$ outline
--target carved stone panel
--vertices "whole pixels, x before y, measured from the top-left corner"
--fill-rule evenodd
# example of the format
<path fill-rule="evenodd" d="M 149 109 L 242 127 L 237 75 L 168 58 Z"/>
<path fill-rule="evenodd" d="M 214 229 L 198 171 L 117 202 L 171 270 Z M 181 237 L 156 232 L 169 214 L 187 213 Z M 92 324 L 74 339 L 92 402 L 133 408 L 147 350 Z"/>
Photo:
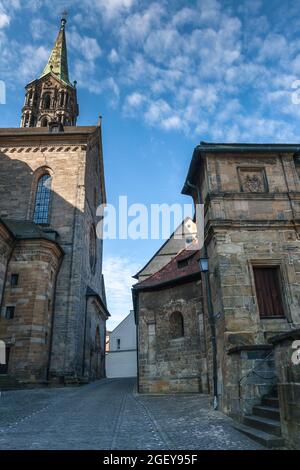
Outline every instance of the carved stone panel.
<path fill-rule="evenodd" d="M 242 192 L 261 193 L 268 192 L 267 181 L 264 168 L 243 168 L 239 167 L 238 172 L 241 190 Z"/>

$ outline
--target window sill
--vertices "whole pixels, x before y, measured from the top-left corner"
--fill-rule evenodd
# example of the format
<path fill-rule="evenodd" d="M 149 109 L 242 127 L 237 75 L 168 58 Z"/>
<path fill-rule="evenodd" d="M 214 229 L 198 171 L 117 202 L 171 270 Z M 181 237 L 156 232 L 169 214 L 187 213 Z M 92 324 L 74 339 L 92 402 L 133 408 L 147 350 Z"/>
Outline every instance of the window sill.
<path fill-rule="evenodd" d="M 283 321 L 281 320 L 287 321 L 287 317 L 285 316 L 267 316 L 265 317 L 261 317 L 259 318 L 263 321 L 268 320 L 279 320 Z"/>

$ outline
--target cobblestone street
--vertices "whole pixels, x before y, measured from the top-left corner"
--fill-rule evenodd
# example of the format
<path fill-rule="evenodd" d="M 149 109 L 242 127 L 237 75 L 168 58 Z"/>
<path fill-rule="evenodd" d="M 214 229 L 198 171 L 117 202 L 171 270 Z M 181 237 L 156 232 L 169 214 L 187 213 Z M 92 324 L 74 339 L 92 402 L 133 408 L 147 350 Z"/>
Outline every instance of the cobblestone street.
<path fill-rule="evenodd" d="M 0 401 L 0 449 L 21 449 L 112 450 L 120 449 L 125 450 L 171 450 L 234 449 L 238 450 L 261 449 L 261 447 L 232 428 L 230 419 L 210 408 L 208 397 L 202 395 L 140 396 L 135 393 L 135 382 L 130 379 L 111 380 L 107 379 L 78 388 L 63 388 L 43 389 L 3 392 Z"/>

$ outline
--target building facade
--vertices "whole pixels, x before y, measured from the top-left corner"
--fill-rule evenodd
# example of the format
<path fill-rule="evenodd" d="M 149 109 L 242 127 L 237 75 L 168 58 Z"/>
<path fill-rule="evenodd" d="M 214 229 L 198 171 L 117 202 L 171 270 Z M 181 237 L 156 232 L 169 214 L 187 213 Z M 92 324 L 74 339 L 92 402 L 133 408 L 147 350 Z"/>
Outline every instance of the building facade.
<path fill-rule="evenodd" d="M 108 378 L 133 377 L 137 377 L 137 339 L 135 319 L 133 310 L 129 315 L 109 334 L 109 350 L 106 355 L 106 373 Z"/>
<path fill-rule="evenodd" d="M 58 37 L 48 63 L 41 77 L 28 87 L 20 129 L 0 129 L 0 299 L 1 303 L 0 338 L 6 342 L 8 361 L 3 372 L 25 382 L 58 381 L 62 383 L 99 378 L 105 375 L 105 354 L 106 320 L 109 314 L 106 306 L 104 283 L 102 272 L 102 242 L 96 233 L 96 208 L 106 202 L 101 131 L 100 125 L 87 127 L 75 126 L 78 110 L 75 87 L 69 83 L 65 34 L 65 22 L 63 18 Z M 43 121 L 47 110 L 47 123 Z M 64 93 L 64 100 L 57 99 Z"/>
<path fill-rule="evenodd" d="M 201 143 L 194 152 L 182 193 L 191 196 L 195 204 L 204 204 L 204 243 L 196 254 L 183 247 L 176 256 L 167 256 L 165 265 L 161 254 L 168 251 L 168 242 L 137 275 L 139 282 L 132 288 L 138 330 L 139 388 L 142 393 L 207 392 L 211 394 L 214 406 L 237 420 L 239 430 L 269 447 L 285 445 L 299 449 L 299 383 L 300 305 L 300 171 L 299 146 L 278 144 L 215 144 Z"/>
<path fill-rule="evenodd" d="M 192 241 L 193 248 L 183 248 L 174 256 L 159 270 L 133 286 L 133 297 L 138 334 L 138 387 L 140 393 L 191 393 L 208 392 L 208 383 L 206 359 L 206 339 L 205 330 L 207 326 L 204 322 L 201 277 L 198 266 L 199 251 Z M 163 247 L 168 251 L 167 245 L 175 246 L 172 237 Z M 181 246 L 186 246 L 186 239 L 181 238 Z M 156 255 L 160 257 L 160 249 Z"/>
<path fill-rule="evenodd" d="M 298 145 L 232 144 L 210 144 L 202 143 L 195 149 L 183 192 L 194 197 L 195 203 L 203 203 L 205 207 L 205 245 L 201 253 L 209 262 L 208 280 L 211 289 L 212 311 L 205 314 L 214 318 L 216 345 L 209 341 L 208 368 L 212 390 L 213 377 L 217 378 L 214 392 L 221 410 L 239 419 L 246 415 L 245 422 L 265 430 L 269 428 L 277 432 L 276 423 L 264 423 L 262 417 L 247 417 L 256 406 L 260 405 L 265 395 L 274 394 L 272 399 L 275 404 L 278 390 L 281 410 L 286 408 L 286 399 L 279 386 L 280 378 L 278 371 L 281 367 L 275 360 L 281 356 L 275 354 L 273 338 L 288 335 L 300 327 L 300 187 Z M 298 391 L 291 400 L 299 407 Z M 204 283 L 204 297 L 210 293 Z M 211 359 L 215 353 L 215 365 Z M 295 421 L 295 415 L 291 415 L 291 419 Z"/>

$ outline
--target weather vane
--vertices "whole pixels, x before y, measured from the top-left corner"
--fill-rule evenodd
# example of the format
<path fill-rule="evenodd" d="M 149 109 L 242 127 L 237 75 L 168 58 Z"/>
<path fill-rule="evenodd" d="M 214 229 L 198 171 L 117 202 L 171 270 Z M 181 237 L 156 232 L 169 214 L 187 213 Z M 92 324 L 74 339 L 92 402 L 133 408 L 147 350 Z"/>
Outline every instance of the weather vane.
<path fill-rule="evenodd" d="M 62 17 L 66 19 L 67 19 L 68 15 L 68 11 L 66 10 L 65 9 L 62 13 Z"/>

